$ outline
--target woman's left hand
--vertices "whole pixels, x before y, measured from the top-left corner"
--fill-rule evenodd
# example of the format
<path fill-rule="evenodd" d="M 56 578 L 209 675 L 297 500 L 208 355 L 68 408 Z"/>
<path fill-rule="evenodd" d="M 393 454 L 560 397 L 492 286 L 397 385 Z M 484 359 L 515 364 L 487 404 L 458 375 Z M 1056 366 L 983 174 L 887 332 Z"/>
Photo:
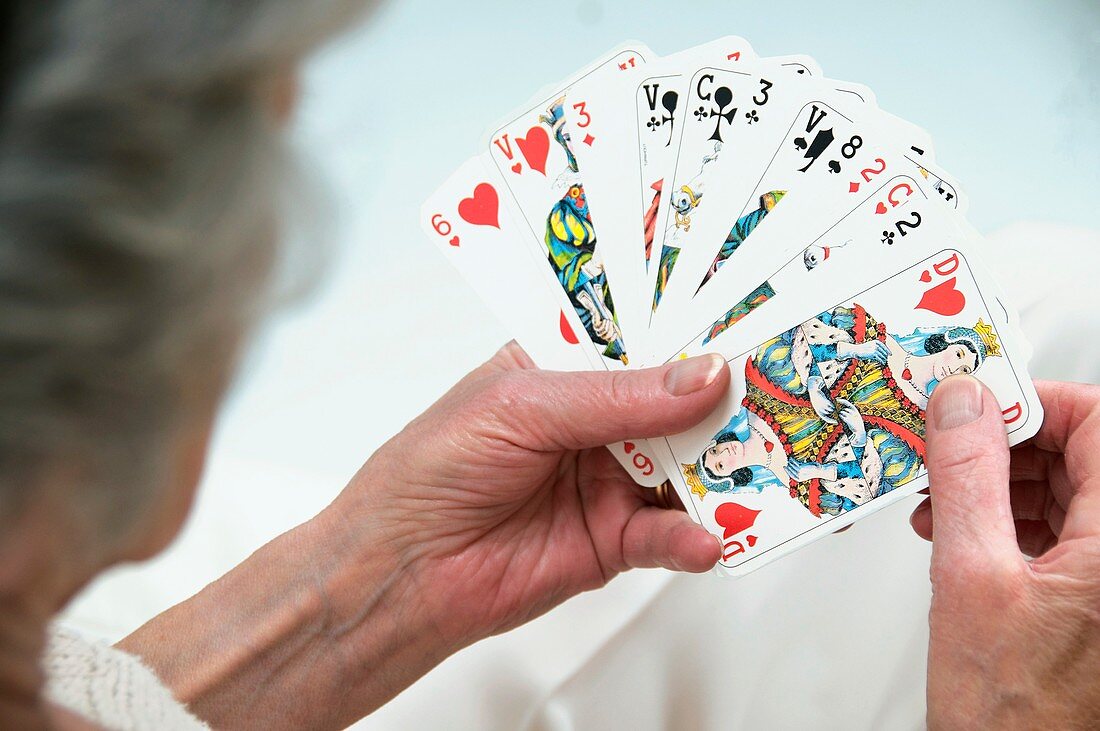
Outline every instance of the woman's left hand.
<path fill-rule="evenodd" d="M 636 485 L 602 444 L 683 432 L 715 409 L 730 384 L 729 370 L 721 356 L 705 356 L 650 370 L 567 373 L 538 371 L 520 347 L 510 343 L 386 444 L 364 466 L 332 504 L 308 522 L 275 539 L 199 594 L 157 617 L 119 644 L 144 659 L 183 702 L 214 727 L 343 728 L 377 708 L 449 655 L 468 644 L 526 622 L 580 592 L 599 587 L 630 567 L 658 567 L 695 572 L 710 570 L 722 553 L 718 541 L 682 512 L 653 506 L 653 491 Z"/>
<path fill-rule="evenodd" d="M 628 568 L 657 567 L 701 573 L 713 567 L 721 553 L 719 542 L 682 512 L 653 506 L 653 491 L 636 485 L 603 445 L 633 438 L 655 437 L 687 430 L 712 411 L 729 386 L 729 371 L 721 356 L 703 356 L 656 369 L 638 371 L 563 373 L 538 371 L 525 353 L 512 342 L 465 379 L 376 453 L 333 506 L 348 515 L 359 512 L 423 589 L 418 601 L 435 626 L 457 642 L 467 642 L 517 626 L 580 592 L 600 587 Z"/>

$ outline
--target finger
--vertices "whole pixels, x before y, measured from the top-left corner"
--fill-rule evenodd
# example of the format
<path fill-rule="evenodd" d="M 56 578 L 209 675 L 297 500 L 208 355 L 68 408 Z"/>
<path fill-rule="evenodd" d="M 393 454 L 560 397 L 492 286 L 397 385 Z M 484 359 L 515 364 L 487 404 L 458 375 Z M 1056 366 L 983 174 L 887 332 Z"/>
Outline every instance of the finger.
<path fill-rule="evenodd" d="M 1038 382 L 1036 388 L 1044 407 L 1045 415 L 1044 422 L 1032 443 L 1041 450 L 1066 455 L 1065 459 L 1049 460 L 1047 477 L 1058 501 L 1066 511 L 1065 519 L 1060 538 L 1066 540 L 1100 535 L 1100 387 L 1082 384 Z"/>
<path fill-rule="evenodd" d="M 1012 509 L 1018 544 L 1021 551 L 1030 556 L 1037 556 L 1046 551 L 1048 538 L 1056 541 L 1057 537 L 1051 517 L 1059 518 L 1051 513 L 1057 512 L 1057 506 L 1048 507 L 1047 500 L 1049 493 L 1045 484 L 1031 483 L 1013 483 L 1010 488 Z M 910 523 L 914 531 L 923 539 L 931 541 L 933 537 L 933 521 L 930 499 L 925 499 L 914 510 L 910 518 Z"/>
<path fill-rule="evenodd" d="M 1065 453 L 1072 439 L 1086 421 L 1096 418 L 1097 409 L 1100 405 L 1100 386 L 1061 382 L 1037 381 L 1035 387 L 1043 406 L 1044 414 L 1044 422 L 1031 443 L 1047 452 Z"/>
<path fill-rule="evenodd" d="M 1015 481 L 1010 484 L 1010 499 L 1013 517 L 1017 520 L 1034 521 L 1046 521 L 1048 517 L 1053 498 L 1048 485 L 1045 481 Z"/>
<path fill-rule="evenodd" d="M 534 450 L 583 449 L 635 438 L 657 437 L 684 431 L 695 425 L 714 409 L 727 390 L 730 382 L 729 367 L 720 355 L 707 355 L 683 360 L 661 367 L 634 371 L 582 372 L 571 373 L 527 370 L 502 373 L 481 392 L 471 395 L 475 407 L 489 411 L 490 420 L 503 428 L 502 438 Z"/>
<path fill-rule="evenodd" d="M 1060 455 L 1039 448 L 1030 442 L 1016 447 L 1011 450 L 1010 478 L 1014 480 L 1043 481 L 1047 480 L 1053 463 Z"/>
<path fill-rule="evenodd" d="M 963 566 L 980 572 L 1005 570 L 1017 566 L 1022 560 L 1017 547 L 1009 496 L 1009 454 L 1001 410 L 991 392 L 977 380 L 968 376 L 953 376 L 940 383 L 932 395 L 927 412 L 927 464 L 931 494 L 931 508 L 935 531 L 933 546 L 933 572 L 938 565 Z"/>
<path fill-rule="evenodd" d="M 910 517 L 910 522 L 911 526 L 918 536 L 927 541 L 932 541 L 933 537 L 933 519 L 930 498 L 925 498 L 914 510 Z"/>
<path fill-rule="evenodd" d="M 1057 539 L 1046 520 L 1016 520 L 1015 525 L 1019 549 L 1026 555 L 1033 558 L 1041 556 L 1050 548 L 1057 543 Z"/>
<path fill-rule="evenodd" d="M 699 573 L 711 570 L 720 558 L 722 550 L 718 540 L 705 529 L 695 523 L 683 512 L 647 506 L 636 511 L 624 528 L 622 536 L 624 562 L 632 568 L 644 568 L 661 567 L 676 571 Z"/>
<path fill-rule="evenodd" d="M 1065 455 L 1044 450 L 1033 444 L 1026 444 L 1012 450 L 1010 477 L 1012 481 L 1031 481 L 1044 483 L 1051 497 L 1063 510 L 1069 507 L 1075 496 L 1086 483 L 1081 474 L 1081 462 L 1076 454 L 1067 460 Z M 1069 473 L 1072 466 L 1074 474 Z"/>

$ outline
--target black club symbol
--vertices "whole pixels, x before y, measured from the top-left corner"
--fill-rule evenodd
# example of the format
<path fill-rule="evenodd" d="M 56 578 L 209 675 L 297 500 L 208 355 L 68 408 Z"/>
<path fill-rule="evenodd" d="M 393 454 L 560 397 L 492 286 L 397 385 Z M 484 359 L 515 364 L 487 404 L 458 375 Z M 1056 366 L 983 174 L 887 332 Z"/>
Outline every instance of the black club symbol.
<path fill-rule="evenodd" d="M 894 232 L 885 230 L 881 233 L 883 233 L 882 243 L 889 245 L 892 245 L 895 234 Z"/>
<path fill-rule="evenodd" d="M 647 123 L 647 127 L 651 130 L 656 129 L 662 123 L 655 117 L 651 117 Z"/>
<path fill-rule="evenodd" d="M 706 110 L 704 106 L 699 106 L 693 113 L 697 120 L 701 121 L 708 116 Z"/>
<path fill-rule="evenodd" d="M 759 117 L 755 109 L 750 111 L 745 114 L 748 124 L 752 124 L 759 121 Z"/>

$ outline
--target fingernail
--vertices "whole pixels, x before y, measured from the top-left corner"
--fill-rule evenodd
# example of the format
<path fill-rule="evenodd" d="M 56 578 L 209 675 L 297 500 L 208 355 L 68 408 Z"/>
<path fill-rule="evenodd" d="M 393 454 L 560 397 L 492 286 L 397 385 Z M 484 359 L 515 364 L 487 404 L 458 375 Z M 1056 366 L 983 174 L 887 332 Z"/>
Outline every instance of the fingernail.
<path fill-rule="evenodd" d="M 940 430 L 947 430 L 970 424 L 982 416 L 984 405 L 982 385 L 972 377 L 964 375 L 957 375 L 942 381 L 935 389 L 933 398 L 935 403 L 933 408 L 936 428 Z"/>
<path fill-rule="evenodd" d="M 697 392 L 710 385 L 721 370 L 726 365 L 725 360 L 718 354 L 709 354 L 690 358 L 676 362 L 667 368 L 664 380 L 666 390 L 673 396 L 684 396 Z"/>

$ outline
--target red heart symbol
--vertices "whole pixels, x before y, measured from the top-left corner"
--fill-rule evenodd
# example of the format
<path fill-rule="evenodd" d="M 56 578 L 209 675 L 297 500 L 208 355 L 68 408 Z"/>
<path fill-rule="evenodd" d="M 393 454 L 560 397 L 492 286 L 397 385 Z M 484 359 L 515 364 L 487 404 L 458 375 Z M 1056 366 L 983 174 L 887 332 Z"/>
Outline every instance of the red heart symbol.
<path fill-rule="evenodd" d="M 450 245 L 455 247 L 459 247 L 460 243 L 460 239 L 457 235 L 453 237 L 452 237 L 449 242 Z"/>
<path fill-rule="evenodd" d="M 563 311 L 560 312 L 559 329 L 564 340 L 571 345 L 577 345 L 579 342 Z"/>
<path fill-rule="evenodd" d="M 727 539 L 752 527 L 761 511 L 753 510 L 734 502 L 730 502 L 719 505 L 714 514 L 715 521 L 724 528 L 723 536 Z"/>
<path fill-rule="evenodd" d="M 499 201 L 497 191 L 489 183 L 480 183 L 475 187 L 472 197 L 461 200 L 458 206 L 459 217 L 474 225 L 490 225 L 500 229 L 498 219 Z"/>
<path fill-rule="evenodd" d="M 524 138 L 516 138 L 517 146 L 531 168 L 545 175 L 546 163 L 549 151 L 549 138 L 547 132 L 541 126 L 535 126 L 530 128 Z"/>
<path fill-rule="evenodd" d="M 517 162 L 512 166 L 511 170 L 515 173 L 518 174 L 521 172 L 522 168 L 522 163 L 518 162 Z"/>
<path fill-rule="evenodd" d="M 956 279 L 954 277 L 926 291 L 915 309 L 924 309 L 945 316 L 953 316 L 959 314 L 965 306 L 966 302 L 965 297 L 959 290 L 955 288 Z"/>
<path fill-rule="evenodd" d="M 931 283 L 931 276 L 929 271 L 925 269 L 920 276 L 920 281 L 924 283 Z"/>
<path fill-rule="evenodd" d="M 877 215 L 885 214 L 887 210 L 886 205 L 880 201 L 877 205 L 875 211 Z"/>
<path fill-rule="evenodd" d="M 624 449 L 626 454 L 630 454 L 636 449 L 636 445 L 633 443 L 628 441 L 623 443 Z"/>
<path fill-rule="evenodd" d="M 750 548 L 755 546 L 758 540 L 757 536 L 752 535 L 748 535 L 746 541 Z"/>

